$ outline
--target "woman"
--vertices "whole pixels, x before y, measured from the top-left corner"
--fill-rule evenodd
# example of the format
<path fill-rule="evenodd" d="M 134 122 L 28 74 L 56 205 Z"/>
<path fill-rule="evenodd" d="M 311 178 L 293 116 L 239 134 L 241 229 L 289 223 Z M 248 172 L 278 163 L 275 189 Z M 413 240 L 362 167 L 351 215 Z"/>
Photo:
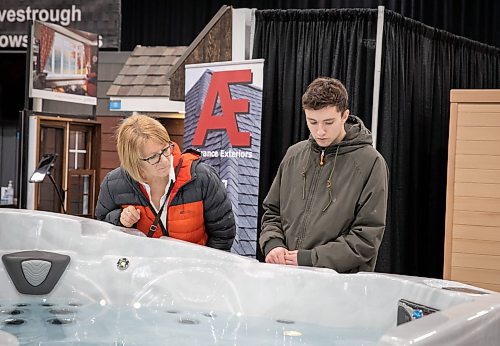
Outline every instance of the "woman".
<path fill-rule="evenodd" d="M 181 153 L 178 146 L 170 140 L 167 130 L 158 121 L 143 115 L 133 115 L 122 122 L 117 132 L 117 148 L 121 166 L 107 174 L 101 185 L 96 210 L 96 218 L 123 227 L 135 227 L 150 237 L 167 236 L 218 249 L 229 251 L 235 236 L 235 221 L 225 187 L 213 168 L 200 162 L 200 154 L 192 150 Z"/>

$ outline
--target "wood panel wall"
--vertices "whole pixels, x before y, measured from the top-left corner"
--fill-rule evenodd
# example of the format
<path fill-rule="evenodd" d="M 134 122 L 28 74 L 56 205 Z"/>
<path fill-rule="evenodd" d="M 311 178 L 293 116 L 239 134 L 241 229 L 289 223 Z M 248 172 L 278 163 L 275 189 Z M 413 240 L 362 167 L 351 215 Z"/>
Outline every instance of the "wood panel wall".
<path fill-rule="evenodd" d="M 173 72 L 170 78 L 170 99 L 177 101 L 184 101 L 185 93 L 185 64 L 207 63 L 225 61 L 230 61 L 232 58 L 232 8 L 228 6 L 223 6 L 210 22 L 197 37 L 189 47 L 185 54 L 180 58 L 178 63 L 172 67 Z"/>
<path fill-rule="evenodd" d="M 445 243 L 444 278 L 500 292 L 500 90 L 451 90 L 451 96 L 447 196 Z"/>
<path fill-rule="evenodd" d="M 118 127 L 121 120 L 126 117 L 120 116 L 101 116 L 96 118 L 101 124 L 101 158 L 100 179 L 99 186 L 107 173 L 116 168 L 120 165 L 116 147 L 116 143 L 115 132 Z"/>
<path fill-rule="evenodd" d="M 184 125 L 184 118 L 160 118 L 159 121 L 164 125 L 168 132 L 171 140 L 175 142 L 179 147 L 181 151 L 183 151 L 183 147 Z"/>

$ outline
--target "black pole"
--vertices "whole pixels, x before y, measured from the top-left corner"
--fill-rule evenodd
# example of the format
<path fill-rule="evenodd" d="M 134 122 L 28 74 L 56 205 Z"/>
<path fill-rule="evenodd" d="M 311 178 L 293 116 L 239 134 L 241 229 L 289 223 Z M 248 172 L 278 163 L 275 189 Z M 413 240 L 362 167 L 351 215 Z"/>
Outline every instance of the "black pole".
<path fill-rule="evenodd" d="M 66 214 L 66 211 L 63 198 L 61 193 L 55 182 L 54 178 L 52 177 L 52 173 L 51 175 L 49 171 L 47 174 L 52 183 L 53 184 L 59 198 L 59 200 L 61 204 L 62 210 L 63 208 L 63 213 Z"/>

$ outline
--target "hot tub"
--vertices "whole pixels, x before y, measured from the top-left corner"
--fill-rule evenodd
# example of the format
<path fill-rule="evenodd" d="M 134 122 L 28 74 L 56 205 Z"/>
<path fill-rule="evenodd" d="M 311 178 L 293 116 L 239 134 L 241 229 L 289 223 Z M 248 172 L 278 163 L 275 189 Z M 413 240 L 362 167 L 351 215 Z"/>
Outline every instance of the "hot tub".
<path fill-rule="evenodd" d="M 0 267 L 0 344 L 5 345 L 212 345 L 445 345 L 497 345 L 500 341 L 500 294 L 451 281 L 370 273 L 340 274 L 328 269 L 299 268 L 265 264 L 236 255 L 171 239 L 150 239 L 103 222 L 52 213 L 2 209 L 0 213 L 0 253 L 2 260 Z"/>

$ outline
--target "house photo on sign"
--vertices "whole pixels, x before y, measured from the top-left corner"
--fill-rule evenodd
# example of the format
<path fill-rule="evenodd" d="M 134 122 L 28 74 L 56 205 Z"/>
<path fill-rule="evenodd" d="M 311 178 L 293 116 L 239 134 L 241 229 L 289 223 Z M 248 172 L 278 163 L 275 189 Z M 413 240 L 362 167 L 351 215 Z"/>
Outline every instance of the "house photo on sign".
<path fill-rule="evenodd" d="M 98 37 L 99 35 L 53 24 L 36 21 L 32 24 L 31 41 L 29 52 L 30 66 L 29 97 L 96 105 L 97 87 Z"/>
<path fill-rule="evenodd" d="M 249 257 L 255 257 L 256 247 L 259 177 L 263 75 L 263 59 L 238 62 L 228 62 L 190 65 L 186 65 L 185 86 L 184 148 L 193 148 L 201 152 L 204 162 L 214 167 L 226 186 L 236 220 L 237 232 L 232 252 Z"/>

